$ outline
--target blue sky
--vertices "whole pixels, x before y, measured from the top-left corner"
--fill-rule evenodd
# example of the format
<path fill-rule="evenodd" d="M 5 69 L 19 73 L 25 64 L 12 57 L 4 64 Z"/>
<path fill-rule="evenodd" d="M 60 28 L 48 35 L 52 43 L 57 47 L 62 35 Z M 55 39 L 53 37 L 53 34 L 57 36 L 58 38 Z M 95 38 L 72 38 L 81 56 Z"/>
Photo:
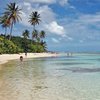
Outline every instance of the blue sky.
<path fill-rule="evenodd" d="M 19 6 L 22 10 L 22 16 L 21 14 L 22 19 L 23 20 L 16 24 L 13 30 L 13 35 L 17 35 L 21 36 L 22 32 L 26 29 L 29 29 L 31 33 L 32 29 L 32 28 L 28 21 L 29 16 L 32 11 L 37 11 L 40 13 L 42 22 L 41 20 L 41 24 L 35 27 L 39 30 L 45 30 L 46 32 L 46 41 L 48 46 L 48 50 L 57 51 L 64 51 L 83 52 L 95 52 L 100 51 L 100 0 L 15 0 L 15 1 Z M 9 2 L 14 2 L 14 0 L 0 0 L 0 12 L 1 14 L 4 10 L 4 9 Z M 4 32 L 2 28 L 0 26 L 0 32 L 2 33 Z"/>

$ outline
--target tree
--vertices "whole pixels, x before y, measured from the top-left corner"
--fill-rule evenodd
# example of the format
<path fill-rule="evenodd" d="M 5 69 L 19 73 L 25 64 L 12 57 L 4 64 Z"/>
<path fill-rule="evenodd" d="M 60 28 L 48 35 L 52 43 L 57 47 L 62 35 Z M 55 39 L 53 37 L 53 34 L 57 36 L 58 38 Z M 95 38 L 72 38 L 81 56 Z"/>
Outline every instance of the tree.
<path fill-rule="evenodd" d="M 28 30 L 26 29 L 22 34 L 22 35 L 25 39 L 29 38 L 29 34 L 30 34 Z"/>
<path fill-rule="evenodd" d="M 8 3 L 5 13 L 4 11 L 4 15 L 8 16 L 8 20 L 10 23 L 10 34 L 9 41 L 11 39 L 12 31 L 14 24 L 16 24 L 16 21 L 17 23 L 20 19 L 21 20 L 20 14 L 22 13 L 20 11 L 22 10 L 20 9 L 19 8 L 16 4 L 17 3 L 10 3 L 9 5 Z"/>
<path fill-rule="evenodd" d="M 30 24 L 33 25 L 33 30 L 35 30 L 35 25 L 39 24 L 40 20 L 41 22 L 40 17 L 40 13 L 39 15 L 37 11 L 33 12 L 32 12 L 29 19 Z"/>
<path fill-rule="evenodd" d="M 24 51 L 25 52 L 27 52 L 28 46 L 27 39 L 29 38 L 29 34 L 30 34 L 28 30 L 25 30 L 22 34 L 24 38 L 24 41 L 22 47 L 23 45 Z"/>
<path fill-rule="evenodd" d="M 40 38 L 45 38 L 45 31 L 42 30 L 40 33 Z"/>
<path fill-rule="evenodd" d="M 39 15 L 37 11 L 34 12 L 33 11 L 30 15 L 29 21 L 32 26 L 33 24 L 33 28 L 32 37 L 33 39 L 33 34 L 36 33 L 35 29 L 35 25 L 39 24 L 40 20 L 41 22 L 40 17 L 40 13 Z"/>
<path fill-rule="evenodd" d="M 42 48 L 43 46 L 44 51 L 47 51 L 47 46 L 46 42 L 42 40 L 41 43 Z"/>
<path fill-rule="evenodd" d="M 42 30 L 40 33 L 40 40 L 42 43 L 43 39 L 44 37 L 45 39 L 45 31 Z"/>
<path fill-rule="evenodd" d="M 0 17 L 0 23 L 3 28 L 5 28 L 5 38 L 7 34 L 7 29 L 10 25 L 10 23 L 8 19 L 8 16 L 6 15 L 2 15 L 4 16 Z"/>
<path fill-rule="evenodd" d="M 37 30 L 33 30 L 32 35 L 32 41 L 35 40 L 36 41 L 38 37 L 38 31 Z"/>

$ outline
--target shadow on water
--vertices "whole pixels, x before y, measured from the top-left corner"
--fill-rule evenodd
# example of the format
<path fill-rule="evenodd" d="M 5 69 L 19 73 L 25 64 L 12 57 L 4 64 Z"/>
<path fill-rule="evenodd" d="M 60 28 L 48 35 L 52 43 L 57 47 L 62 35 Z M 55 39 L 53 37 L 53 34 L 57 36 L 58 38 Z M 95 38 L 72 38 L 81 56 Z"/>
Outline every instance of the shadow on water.
<path fill-rule="evenodd" d="M 73 68 L 68 68 L 56 69 L 59 70 L 68 70 L 74 73 L 89 73 L 100 72 L 100 68 L 85 68 L 75 67 L 71 67 Z"/>
<path fill-rule="evenodd" d="M 55 63 L 57 66 L 57 64 L 60 65 L 79 65 L 83 64 L 81 65 L 86 64 L 86 65 L 89 64 L 91 63 L 85 63 L 73 62 L 69 62 L 71 63 L 68 62 L 66 63 Z"/>

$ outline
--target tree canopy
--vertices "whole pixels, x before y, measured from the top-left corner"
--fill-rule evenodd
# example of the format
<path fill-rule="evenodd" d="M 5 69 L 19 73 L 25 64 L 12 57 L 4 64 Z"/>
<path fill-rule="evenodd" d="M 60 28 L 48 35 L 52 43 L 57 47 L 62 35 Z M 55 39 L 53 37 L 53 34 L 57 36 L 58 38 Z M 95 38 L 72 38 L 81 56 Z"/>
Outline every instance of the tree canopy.
<path fill-rule="evenodd" d="M 44 30 L 37 30 L 35 27 L 37 24 L 38 26 L 41 20 L 40 13 L 39 15 L 38 11 L 32 11 L 29 18 L 29 22 L 33 27 L 33 29 L 31 33 L 30 30 L 25 29 L 20 36 L 12 36 L 12 30 L 14 25 L 21 20 L 20 14 L 21 14 L 22 9 L 20 9 L 18 5 L 14 2 L 15 3 L 11 3 L 7 4 L 7 6 L 5 10 L 0 17 L 0 21 L 1 27 L 3 27 L 5 29 L 5 33 L 0 35 L 0 54 L 5 53 L 18 53 L 27 51 L 28 52 L 43 52 L 47 51 L 47 46 L 45 41 L 44 40 L 44 39 L 46 35 Z M 7 29 L 10 29 L 10 34 L 8 34 Z"/>

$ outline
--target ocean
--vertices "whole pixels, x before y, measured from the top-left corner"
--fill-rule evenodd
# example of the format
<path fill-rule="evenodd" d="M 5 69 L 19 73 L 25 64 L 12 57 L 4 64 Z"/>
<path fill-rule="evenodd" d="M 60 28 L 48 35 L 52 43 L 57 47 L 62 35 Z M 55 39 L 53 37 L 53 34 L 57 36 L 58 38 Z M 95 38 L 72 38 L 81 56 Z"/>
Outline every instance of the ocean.
<path fill-rule="evenodd" d="M 18 60 L 9 61 L 8 63 L 3 65 L 2 69 L 0 71 L 0 100 L 100 100 L 100 54 L 90 54 L 86 53 L 74 54 L 74 52 L 71 56 L 67 56 L 67 54 L 64 54 L 58 57 L 43 58 L 29 59 L 24 59 L 23 63 Z"/>

